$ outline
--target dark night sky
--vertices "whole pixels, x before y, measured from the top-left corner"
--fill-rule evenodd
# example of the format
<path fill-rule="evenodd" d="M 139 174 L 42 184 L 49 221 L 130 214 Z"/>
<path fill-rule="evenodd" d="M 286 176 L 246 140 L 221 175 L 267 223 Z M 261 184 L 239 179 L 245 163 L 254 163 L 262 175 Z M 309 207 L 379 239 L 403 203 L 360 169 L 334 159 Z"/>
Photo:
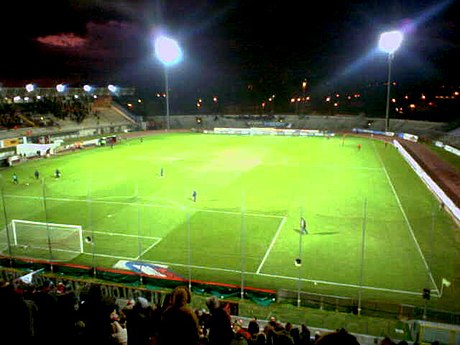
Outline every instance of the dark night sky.
<path fill-rule="evenodd" d="M 383 81 L 386 77 L 387 60 L 384 53 L 370 54 L 377 46 L 379 33 L 387 29 L 404 28 L 407 32 L 403 45 L 396 54 L 393 66 L 395 79 L 407 85 L 442 83 L 460 84 L 458 64 L 460 60 L 458 22 L 460 11 L 459 1 L 410 0 L 336 1 L 290 1 L 212 0 L 181 1 L 137 0 L 23 1 L 17 0 L 2 4 L 0 15 L 0 34 L 2 45 L 0 69 L 0 82 L 7 86 L 21 86 L 28 82 L 35 82 L 42 86 L 51 86 L 60 81 L 75 85 L 90 83 L 100 86 L 115 83 L 155 92 L 163 88 L 163 69 L 153 55 L 152 37 L 161 29 L 179 39 L 184 51 L 184 61 L 170 69 L 171 89 L 185 96 L 196 97 L 202 95 L 237 95 L 251 84 L 262 94 L 275 93 L 289 95 L 306 77 L 310 84 L 310 91 L 326 90 L 344 85 L 358 86 L 371 81 Z"/>

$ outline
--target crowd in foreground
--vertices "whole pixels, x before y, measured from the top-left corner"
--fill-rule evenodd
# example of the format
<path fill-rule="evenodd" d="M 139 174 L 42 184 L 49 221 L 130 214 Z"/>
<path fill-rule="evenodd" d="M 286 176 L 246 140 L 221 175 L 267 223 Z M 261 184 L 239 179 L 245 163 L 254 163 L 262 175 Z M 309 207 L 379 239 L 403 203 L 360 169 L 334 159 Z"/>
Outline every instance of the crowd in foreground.
<path fill-rule="evenodd" d="M 117 344 L 130 345 L 298 345 L 359 344 L 355 336 L 342 329 L 322 334 L 312 334 L 306 325 L 295 327 L 289 322 L 282 324 L 273 317 L 267 322 L 262 323 L 255 319 L 251 320 L 244 327 L 242 321 L 231 317 L 229 312 L 216 297 L 207 298 L 206 309 L 191 309 L 191 294 L 187 287 L 179 286 L 166 296 L 161 304 L 153 305 L 141 295 L 122 306 L 114 299 L 102 296 L 100 285 L 90 285 L 86 292 L 77 295 L 72 291 L 67 291 L 63 284 L 54 285 L 51 281 L 46 281 L 40 288 L 30 284 L 17 285 L 7 281 L 0 281 L 0 326 L 3 331 L 0 336 L 0 344 L 45 344 L 49 345 L 60 344 L 113 345 Z M 386 338 L 377 343 L 381 345 L 394 345 L 390 338 Z M 403 341 L 397 344 L 408 344 Z"/>

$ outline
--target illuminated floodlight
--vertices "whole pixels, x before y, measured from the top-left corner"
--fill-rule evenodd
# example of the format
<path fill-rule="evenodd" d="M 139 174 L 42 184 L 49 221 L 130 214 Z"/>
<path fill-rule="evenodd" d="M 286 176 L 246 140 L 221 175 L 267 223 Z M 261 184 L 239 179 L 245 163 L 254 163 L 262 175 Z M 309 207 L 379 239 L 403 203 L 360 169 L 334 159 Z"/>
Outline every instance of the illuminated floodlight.
<path fill-rule="evenodd" d="M 403 40 L 403 34 L 399 31 L 391 31 L 383 33 L 380 35 L 379 44 L 379 49 L 384 52 L 389 54 L 393 54 L 400 46 Z"/>
<path fill-rule="evenodd" d="M 385 131 L 388 132 L 390 128 L 389 109 L 390 98 L 391 78 L 391 69 L 392 61 L 394 56 L 394 52 L 399 48 L 403 40 L 403 35 L 399 30 L 386 32 L 381 34 L 378 45 L 380 50 L 388 54 L 388 69 L 387 92 L 386 100 L 385 123 Z"/>
<path fill-rule="evenodd" d="M 117 90 L 118 89 L 115 85 L 109 84 L 108 86 L 108 90 L 113 93 L 115 93 Z"/>
<path fill-rule="evenodd" d="M 13 102 L 16 103 L 17 103 L 21 101 L 21 97 L 20 96 L 16 96 L 13 98 Z"/>
<path fill-rule="evenodd" d="M 174 40 L 165 36 L 159 36 L 155 41 L 154 48 L 155 46 L 155 53 L 158 59 L 166 66 L 174 65 L 179 62 L 182 58 L 182 51 L 177 41 Z"/>
<path fill-rule="evenodd" d="M 27 91 L 27 92 L 31 92 L 34 91 L 35 87 L 34 85 L 29 83 L 29 85 L 28 83 L 25 87 Z"/>
<path fill-rule="evenodd" d="M 61 93 L 65 91 L 66 87 L 64 84 L 59 84 L 56 86 L 56 90 Z"/>
<path fill-rule="evenodd" d="M 84 91 L 89 93 L 90 91 L 91 93 L 92 88 L 91 86 L 86 84 L 86 85 L 83 86 L 83 89 Z"/>

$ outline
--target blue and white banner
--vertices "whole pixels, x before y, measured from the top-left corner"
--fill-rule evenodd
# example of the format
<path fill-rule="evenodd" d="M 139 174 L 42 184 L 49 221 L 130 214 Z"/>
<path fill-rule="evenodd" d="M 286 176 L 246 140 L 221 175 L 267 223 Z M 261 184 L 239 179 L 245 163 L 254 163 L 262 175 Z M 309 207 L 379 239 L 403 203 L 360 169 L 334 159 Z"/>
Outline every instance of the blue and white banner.
<path fill-rule="evenodd" d="M 119 260 L 112 268 L 127 270 L 131 271 L 136 273 L 143 274 L 150 276 L 165 278 L 183 278 L 174 272 L 169 269 L 167 265 L 147 263 L 137 261 Z"/>

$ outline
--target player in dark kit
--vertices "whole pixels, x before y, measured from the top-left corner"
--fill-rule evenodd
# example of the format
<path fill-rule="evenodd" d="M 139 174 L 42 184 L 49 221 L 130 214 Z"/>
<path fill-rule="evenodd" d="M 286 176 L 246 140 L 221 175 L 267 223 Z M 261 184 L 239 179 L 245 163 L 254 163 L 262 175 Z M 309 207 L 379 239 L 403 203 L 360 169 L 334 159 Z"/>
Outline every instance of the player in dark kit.
<path fill-rule="evenodd" d="M 18 184 L 18 177 L 15 172 L 14 174 L 13 172 L 12 180 L 14 184 Z"/>
<path fill-rule="evenodd" d="M 55 173 L 55 178 L 60 178 L 61 177 L 61 173 L 58 168 L 57 170 L 56 168 Z"/>
<path fill-rule="evenodd" d="M 37 180 L 39 179 L 39 171 L 37 170 L 35 170 L 34 175 Z"/>
<path fill-rule="evenodd" d="M 193 201 L 196 202 L 197 196 L 197 192 L 195 191 L 193 191 L 192 196 Z"/>
<path fill-rule="evenodd" d="M 301 217 L 300 222 L 300 230 L 302 234 L 308 234 L 306 221 L 305 220 L 303 217 Z"/>

